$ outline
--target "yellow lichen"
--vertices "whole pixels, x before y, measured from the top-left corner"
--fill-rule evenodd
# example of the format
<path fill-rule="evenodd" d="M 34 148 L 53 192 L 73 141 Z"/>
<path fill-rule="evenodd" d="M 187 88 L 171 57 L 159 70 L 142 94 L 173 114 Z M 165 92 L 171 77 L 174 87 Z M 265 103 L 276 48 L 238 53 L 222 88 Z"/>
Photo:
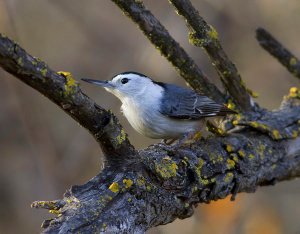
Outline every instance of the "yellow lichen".
<path fill-rule="evenodd" d="M 70 198 L 67 198 L 66 201 L 69 205 L 72 201 Z"/>
<path fill-rule="evenodd" d="M 145 183 L 145 179 L 143 177 L 139 177 L 136 182 L 137 182 L 138 187 L 139 186 L 143 186 Z"/>
<path fill-rule="evenodd" d="M 234 168 L 235 166 L 235 162 L 233 160 L 229 159 L 227 159 L 227 168 L 230 169 Z"/>
<path fill-rule="evenodd" d="M 260 125 L 256 122 L 254 121 L 250 121 L 252 122 L 249 122 L 249 125 L 254 128 L 258 128 L 259 126 Z"/>
<path fill-rule="evenodd" d="M 239 150 L 238 153 L 240 157 L 244 158 L 245 156 L 245 152 L 243 150 Z"/>
<path fill-rule="evenodd" d="M 229 99 L 227 103 L 227 107 L 232 110 L 235 110 L 236 108 L 236 106 L 234 102 L 230 99 Z"/>
<path fill-rule="evenodd" d="M 270 128 L 266 125 L 261 123 L 257 124 L 260 126 L 258 127 L 264 130 L 268 130 Z"/>
<path fill-rule="evenodd" d="M 48 70 L 45 68 L 44 68 L 40 70 L 43 77 L 45 77 L 47 74 Z"/>
<path fill-rule="evenodd" d="M 250 153 L 249 156 L 250 161 L 251 160 L 255 158 L 255 155 L 254 155 Z"/>
<path fill-rule="evenodd" d="M 230 182 L 233 178 L 233 173 L 229 172 L 228 174 L 227 172 L 225 179 L 224 177 L 224 181 L 227 183 Z"/>
<path fill-rule="evenodd" d="M 201 184 L 205 185 L 209 184 L 209 181 L 210 180 L 201 178 L 199 179 Z"/>
<path fill-rule="evenodd" d="M 203 178 L 201 175 L 201 171 L 203 166 L 205 162 L 203 159 L 199 159 L 198 164 L 199 165 L 196 165 L 195 171 L 199 179 L 199 182 L 204 185 L 210 184 L 208 183 L 210 182 L 209 179 L 206 179 L 208 178 L 204 176 Z"/>
<path fill-rule="evenodd" d="M 195 32 L 194 31 L 190 31 L 192 32 L 189 32 L 188 37 L 190 45 L 191 44 L 198 47 L 203 47 L 205 45 L 206 41 L 205 39 L 199 38 L 197 36 Z"/>
<path fill-rule="evenodd" d="M 176 163 L 169 157 L 164 157 L 161 162 L 155 164 L 155 168 L 156 172 L 160 174 L 161 177 L 167 179 L 176 176 L 176 174 L 178 167 Z"/>
<path fill-rule="evenodd" d="M 292 67 L 293 66 L 297 64 L 297 59 L 295 57 L 291 57 L 289 63 Z"/>
<path fill-rule="evenodd" d="M 229 71 L 224 71 L 223 74 L 225 76 L 227 76 L 231 74 L 231 72 Z"/>
<path fill-rule="evenodd" d="M 256 98 L 260 95 L 256 92 L 255 92 L 252 90 L 248 88 L 246 88 L 247 92 L 254 98 Z"/>
<path fill-rule="evenodd" d="M 264 152 L 266 147 L 264 147 L 266 146 L 262 144 L 260 145 L 259 145 L 258 149 L 259 155 L 261 159 L 264 159 Z"/>
<path fill-rule="evenodd" d="M 200 139 L 201 139 L 201 132 L 199 131 L 195 133 L 193 137 L 194 141 L 196 141 Z"/>
<path fill-rule="evenodd" d="M 299 96 L 299 91 L 297 87 L 294 87 L 290 88 L 289 96 L 294 98 L 298 96 Z"/>
<path fill-rule="evenodd" d="M 230 153 L 233 152 L 233 147 L 232 146 L 228 144 L 227 146 L 226 144 L 226 151 Z"/>
<path fill-rule="evenodd" d="M 211 39 L 216 40 L 218 39 L 218 33 L 214 27 L 210 25 L 210 29 L 207 33 L 208 35 Z"/>
<path fill-rule="evenodd" d="M 218 155 L 217 158 L 217 162 L 223 162 L 224 159 L 223 158 L 221 155 Z"/>
<path fill-rule="evenodd" d="M 181 162 L 187 166 L 188 164 L 187 160 L 185 159 L 181 160 Z"/>
<path fill-rule="evenodd" d="M 239 121 L 237 120 L 235 120 L 231 123 L 234 125 L 238 125 L 239 123 Z"/>
<path fill-rule="evenodd" d="M 196 172 L 198 177 L 200 178 L 201 176 L 201 171 L 204 164 L 204 160 L 203 159 L 199 159 L 198 164 L 197 166 L 196 164 Z"/>
<path fill-rule="evenodd" d="M 119 145 L 123 143 L 126 139 L 126 134 L 123 128 L 122 128 L 120 133 L 116 138 L 117 142 Z"/>
<path fill-rule="evenodd" d="M 57 215 L 61 214 L 62 213 L 58 210 L 49 210 L 49 214 L 50 213 Z"/>
<path fill-rule="evenodd" d="M 298 136 L 298 132 L 294 130 L 292 132 L 292 137 L 295 138 Z"/>
<path fill-rule="evenodd" d="M 281 139 L 282 136 L 281 135 L 278 130 L 274 129 L 272 132 L 272 137 L 275 139 Z"/>
<path fill-rule="evenodd" d="M 17 61 L 17 64 L 21 66 L 25 65 L 23 64 L 23 60 L 22 57 L 19 57 Z"/>
<path fill-rule="evenodd" d="M 60 75 L 64 76 L 66 80 L 66 83 L 64 87 L 65 89 L 65 94 L 67 95 L 71 95 L 75 93 L 77 85 L 78 85 L 76 81 L 73 77 L 71 73 L 69 72 L 59 71 L 61 72 L 56 72 Z"/>
<path fill-rule="evenodd" d="M 109 187 L 109 188 L 112 192 L 117 193 L 119 192 L 119 186 L 117 182 L 113 182 Z"/>
<path fill-rule="evenodd" d="M 125 188 L 129 188 L 133 185 L 133 181 L 130 179 L 123 179 L 123 183 L 125 184 Z"/>
<path fill-rule="evenodd" d="M 236 162 L 238 162 L 238 158 L 237 155 L 234 155 L 233 157 L 233 161 Z"/>
<path fill-rule="evenodd" d="M 266 146 L 262 144 L 260 145 L 259 146 L 259 152 L 264 152 L 264 151 L 266 147 Z"/>

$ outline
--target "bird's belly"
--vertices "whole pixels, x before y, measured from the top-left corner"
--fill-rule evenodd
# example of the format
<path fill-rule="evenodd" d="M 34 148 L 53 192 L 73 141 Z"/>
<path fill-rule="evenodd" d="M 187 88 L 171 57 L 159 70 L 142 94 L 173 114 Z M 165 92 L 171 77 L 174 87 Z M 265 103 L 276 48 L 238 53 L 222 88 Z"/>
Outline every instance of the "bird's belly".
<path fill-rule="evenodd" d="M 125 116 L 134 129 L 141 134 L 146 136 L 150 138 L 161 139 L 174 139 L 178 138 L 184 134 L 195 130 L 200 127 L 200 121 L 180 120 L 170 118 L 163 115 L 157 110 L 146 111 L 140 108 L 135 108 L 132 106 L 128 108 L 122 106 L 122 110 Z"/>

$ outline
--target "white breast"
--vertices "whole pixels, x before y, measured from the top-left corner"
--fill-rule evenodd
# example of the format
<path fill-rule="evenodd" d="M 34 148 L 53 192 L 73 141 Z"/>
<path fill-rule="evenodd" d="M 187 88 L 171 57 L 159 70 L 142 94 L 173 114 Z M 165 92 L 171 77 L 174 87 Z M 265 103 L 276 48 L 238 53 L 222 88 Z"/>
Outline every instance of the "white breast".
<path fill-rule="evenodd" d="M 161 99 L 163 95 L 163 88 L 157 85 L 152 86 L 148 87 L 139 94 L 133 97 L 127 97 L 122 99 L 122 103 L 123 103 L 121 108 L 125 116 L 134 129 L 141 134 L 151 138 L 162 139 L 169 139 L 178 138 L 185 133 L 195 130 L 200 123 L 197 121 L 191 121 L 172 119 L 161 114 L 159 110 L 159 104 Z"/>

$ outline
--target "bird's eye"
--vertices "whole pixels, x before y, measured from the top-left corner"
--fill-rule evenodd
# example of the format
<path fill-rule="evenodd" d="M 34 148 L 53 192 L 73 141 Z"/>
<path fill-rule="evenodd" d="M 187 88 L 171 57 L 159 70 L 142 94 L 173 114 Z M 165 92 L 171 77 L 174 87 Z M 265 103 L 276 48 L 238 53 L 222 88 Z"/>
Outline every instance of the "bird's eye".
<path fill-rule="evenodd" d="M 124 84 L 125 84 L 130 80 L 127 78 L 123 78 L 122 80 L 121 78 L 121 83 Z"/>

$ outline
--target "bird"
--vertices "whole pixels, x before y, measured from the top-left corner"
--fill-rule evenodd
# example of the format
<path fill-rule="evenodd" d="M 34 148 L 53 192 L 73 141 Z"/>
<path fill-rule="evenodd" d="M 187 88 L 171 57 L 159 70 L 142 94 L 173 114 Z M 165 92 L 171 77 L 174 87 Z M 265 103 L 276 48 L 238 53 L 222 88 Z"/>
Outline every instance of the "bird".
<path fill-rule="evenodd" d="M 218 103 L 206 96 L 197 93 L 191 89 L 171 84 L 155 81 L 143 74 L 137 72 L 129 71 L 114 75 L 111 80 L 98 80 L 83 78 L 80 80 L 103 87 L 107 91 L 119 98 L 122 103 L 121 110 L 133 128 L 139 133 L 147 137 L 155 139 L 171 140 L 175 140 L 180 138 L 203 127 L 206 119 L 211 117 L 222 116 L 237 113 L 230 109 L 223 104 Z"/>

